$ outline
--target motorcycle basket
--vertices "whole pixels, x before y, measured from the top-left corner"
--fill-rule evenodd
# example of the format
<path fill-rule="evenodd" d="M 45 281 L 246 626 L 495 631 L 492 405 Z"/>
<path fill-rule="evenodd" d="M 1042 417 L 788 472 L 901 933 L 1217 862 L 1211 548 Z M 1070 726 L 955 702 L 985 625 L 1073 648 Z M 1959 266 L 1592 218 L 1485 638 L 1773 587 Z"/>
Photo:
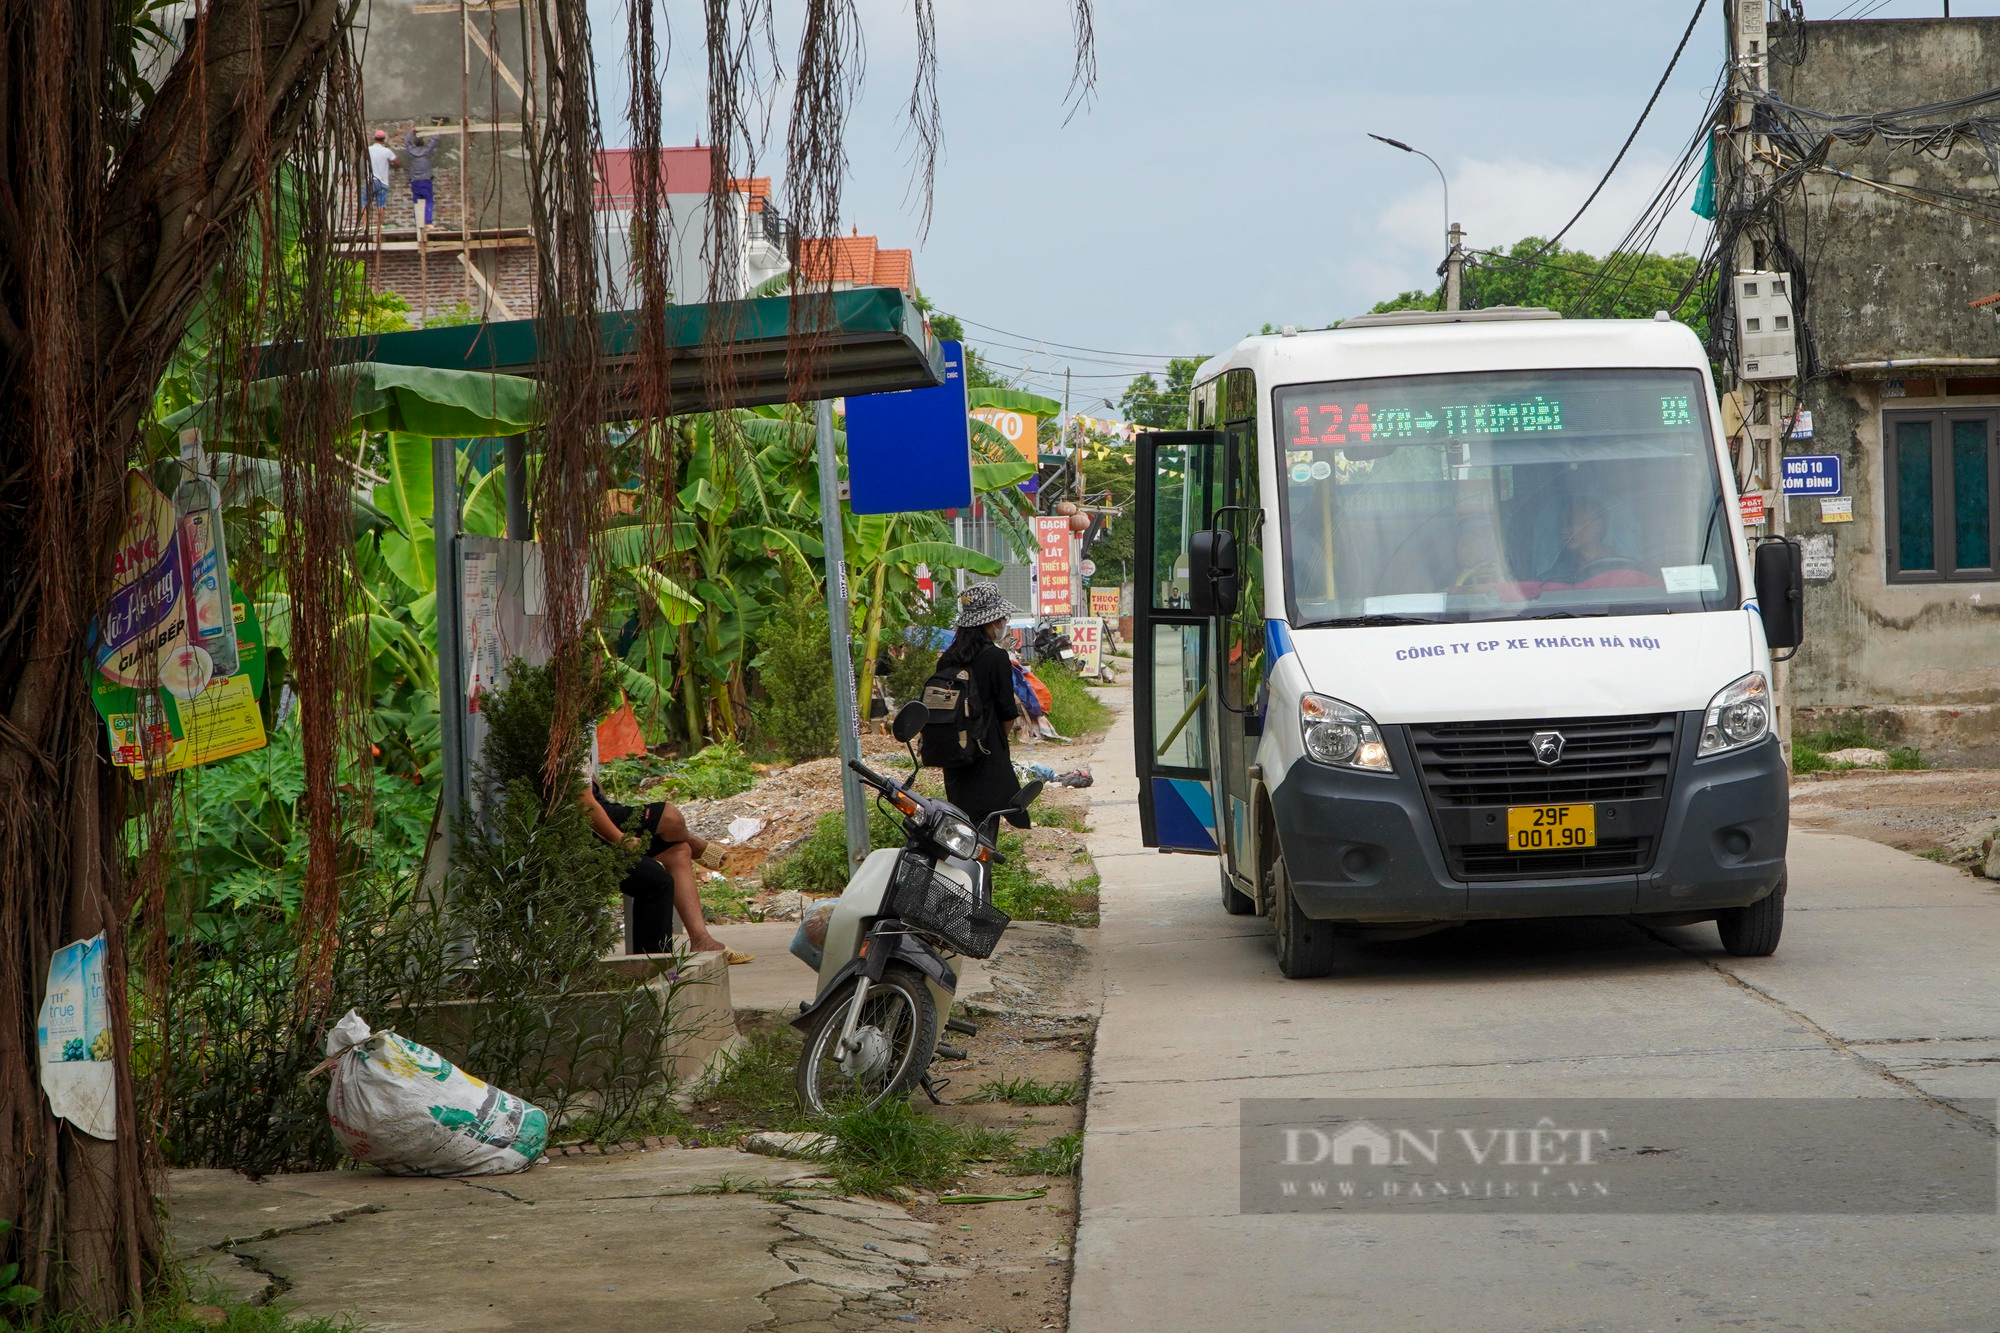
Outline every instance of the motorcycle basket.
<path fill-rule="evenodd" d="M 1012 918 L 992 905 L 977 903 L 955 882 L 937 873 L 930 861 L 920 855 L 907 852 L 900 857 L 894 873 L 889 910 L 906 925 L 925 934 L 935 936 L 958 954 L 977 959 L 989 958 Z"/>

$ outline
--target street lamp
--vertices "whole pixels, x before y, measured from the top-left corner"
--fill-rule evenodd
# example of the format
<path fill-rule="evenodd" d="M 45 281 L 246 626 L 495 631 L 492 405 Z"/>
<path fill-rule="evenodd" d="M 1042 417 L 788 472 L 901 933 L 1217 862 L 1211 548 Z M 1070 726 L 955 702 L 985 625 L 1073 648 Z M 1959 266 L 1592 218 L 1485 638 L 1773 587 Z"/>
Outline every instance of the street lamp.
<path fill-rule="evenodd" d="M 1447 272 L 1446 310 L 1458 310 L 1460 303 L 1460 259 L 1457 229 L 1451 219 L 1448 179 L 1440 164 L 1428 154 L 1402 141 L 1369 132 L 1367 137 L 1404 152 L 1423 157 L 1438 173 L 1444 193 L 1444 209 L 1446 217 L 1445 237 L 1447 242 L 1447 254 L 1445 264 Z"/>

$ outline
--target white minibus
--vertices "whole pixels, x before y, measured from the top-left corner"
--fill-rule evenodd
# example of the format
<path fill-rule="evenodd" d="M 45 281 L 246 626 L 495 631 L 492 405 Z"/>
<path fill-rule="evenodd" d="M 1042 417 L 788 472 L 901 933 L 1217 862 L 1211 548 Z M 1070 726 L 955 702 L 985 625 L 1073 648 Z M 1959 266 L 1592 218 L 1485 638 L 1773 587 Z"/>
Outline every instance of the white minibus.
<path fill-rule="evenodd" d="M 1402 937 L 1478 919 L 1620 914 L 1669 925 L 1714 920 L 1730 953 L 1770 954 L 1782 930 L 1788 819 L 1788 764 L 1773 727 L 1772 650 L 1786 656 L 1802 638 L 1800 548 L 1782 538 L 1747 544 L 1708 359 L 1694 332 L 1671 320 L 1564 320 L 1544 310 L 1369 315 L 1332 330 L 1251 337 L 1198 370 L 1188 431 L 1142 434 L 1138 444 L 1135 701 L 1142 826 L 1148 846 L 1217 856 L 1225 910 L 1270 915 L 1281 969 L 1289 978 L 1328 975 L 1342 936 Z"/>

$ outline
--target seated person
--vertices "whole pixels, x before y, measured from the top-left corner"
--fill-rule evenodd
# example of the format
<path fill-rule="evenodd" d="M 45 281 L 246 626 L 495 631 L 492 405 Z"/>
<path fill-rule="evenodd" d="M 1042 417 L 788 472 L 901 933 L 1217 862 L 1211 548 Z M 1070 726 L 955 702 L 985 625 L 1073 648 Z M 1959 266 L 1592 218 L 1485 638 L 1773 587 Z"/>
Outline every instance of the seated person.
<path fill-rule="evenodd" d="M 731 966 L 754 961 L 754 956 L 725 946 L 707 930 L 694 873 L 695 863 L 714 869 L 722 865 L 721 849 L 690 831 L 681 812 L 669 802 L 651 802 L 639 809 L 608 800 L 594 776 L 581 798 L 598 838 L 640 854 L 621 886 L 621 892 L 633 898 L 633 951 L 640 953 L 666 952 L 671 946 L 671 912 L 677 909 L 692 947 L 697 952 L 721 951 Z M 637 814 L 639 833 L 626 833 Z"/>
<path fill-rule="evenodd" d="M 1558 507 L 1558 528 L 1563 542 L 1561 551 L 1541 576 L 1542 583 L 1561 586 L 1622 586 L 1650 582 L 1635 561 L 1610 549 L 1606 544 L 1608 521 L 1602 504 L 1590 495 L 1569 495 Z"/>

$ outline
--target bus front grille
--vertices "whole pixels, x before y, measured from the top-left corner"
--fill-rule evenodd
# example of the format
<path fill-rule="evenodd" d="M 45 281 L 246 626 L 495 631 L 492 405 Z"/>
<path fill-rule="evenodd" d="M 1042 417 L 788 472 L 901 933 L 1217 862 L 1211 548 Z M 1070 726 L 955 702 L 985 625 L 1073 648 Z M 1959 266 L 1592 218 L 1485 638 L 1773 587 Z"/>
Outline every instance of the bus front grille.
<path fill-rule="evenodd" d="M 1653 858 L 1671 784 L 1679 727 L 1678 714 L 1446 723 L 1409 726 L 1409 737 L 1447 860 L 1455 877 L 1472 879 L 1609 875 L 1644 871 Z M 1598 846 L 1583 851 L 1513 852 L 1504 843 L 1504 809 L 1513 805 L 1593 804 L 1599 806 Z M 1560 759 L 1552 765 L 1538 761 L 1536 738 L 1550 732 L 1561 736 Z M 1605 810 L 1615 805 L 1619 824 L 1608 829 Z"/>

